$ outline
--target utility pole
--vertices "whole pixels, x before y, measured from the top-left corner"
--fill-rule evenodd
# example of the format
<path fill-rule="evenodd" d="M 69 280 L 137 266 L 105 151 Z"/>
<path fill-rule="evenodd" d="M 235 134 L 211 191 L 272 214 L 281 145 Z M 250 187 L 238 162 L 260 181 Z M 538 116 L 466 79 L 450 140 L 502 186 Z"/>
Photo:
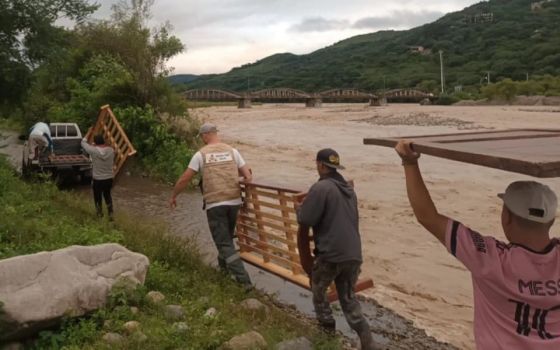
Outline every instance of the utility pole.
<path fill-rule="evenodd" d="M 443 51 L 441 50 L 439 50 L 440 60 L 441 82 L 441 93 L 444 94 L 445 94 L 445 81 L 444 72 L 443 55 Z"/>

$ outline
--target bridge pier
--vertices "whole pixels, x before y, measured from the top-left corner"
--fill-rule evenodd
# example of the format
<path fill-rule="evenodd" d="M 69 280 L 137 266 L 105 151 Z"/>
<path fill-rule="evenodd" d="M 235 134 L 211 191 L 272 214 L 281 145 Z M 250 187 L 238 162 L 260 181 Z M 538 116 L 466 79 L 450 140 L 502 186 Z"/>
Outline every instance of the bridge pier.
<path fill-rule="evenodd" d="M 306 99 L 306 107 L 321 107 L 322 105 L 322 99 L 319 97 L 312 97 Z"/>
<path fill-rule="evenodd" d="M 240 98 L 238 102 L 238 108 L 251 108 L 251 99 L 247 97 L 242 97 L 244 98 Z"/>
<path fill-rule="evenodd" d="M 387 100 L 385 96 L 380 96 L 382 97 L 375 96 L 370 99 L 370 106 L 382 106 L 387 104 Z"/>

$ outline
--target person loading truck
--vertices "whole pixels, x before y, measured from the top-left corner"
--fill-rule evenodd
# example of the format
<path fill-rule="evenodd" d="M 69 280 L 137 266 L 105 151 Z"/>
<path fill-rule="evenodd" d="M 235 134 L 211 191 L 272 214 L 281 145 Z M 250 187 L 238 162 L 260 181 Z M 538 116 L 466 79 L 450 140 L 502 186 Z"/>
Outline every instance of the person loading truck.
<path fill-rule="evenodd" d="M 37 160 L 42 152 L 48 147 L 51 156 L 54 155 L 54 145 L 51 136 L 50 128 L 48 123 L 42 122 L 38 122 L 30 129 L 29 140 L 30 144 L 30 148 L 34 153 L 33 160 Z"/>

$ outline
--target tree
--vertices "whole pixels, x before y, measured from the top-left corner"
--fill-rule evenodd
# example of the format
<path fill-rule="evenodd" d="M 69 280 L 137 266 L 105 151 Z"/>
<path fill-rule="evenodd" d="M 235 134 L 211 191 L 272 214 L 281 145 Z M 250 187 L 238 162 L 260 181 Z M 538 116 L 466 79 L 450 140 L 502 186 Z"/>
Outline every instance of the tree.
<path fill-rule="evenodd" d="M 56 20 L 63 17 L 80 23 L 90 14 L 97 9 L 99 5 L 91 5 L 88 0 L 0 0 L 0 107 L 18 104 L 21 100 L 23 93 L 27 89 L 31 70 L 39 64 L 52 52 L 56 50 L 64 39 L 64 31 L 54 25 Z"/>

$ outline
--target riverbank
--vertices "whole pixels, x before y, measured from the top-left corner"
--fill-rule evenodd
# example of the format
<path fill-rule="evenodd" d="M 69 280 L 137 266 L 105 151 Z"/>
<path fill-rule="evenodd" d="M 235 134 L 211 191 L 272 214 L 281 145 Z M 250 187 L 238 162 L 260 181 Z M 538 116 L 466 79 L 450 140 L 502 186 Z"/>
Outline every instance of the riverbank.
<path fill-rule="evenodd" d="M 308 108 L 298 104 L 269 104 L 249 109 L 238 109 L 234 107 L 216 107 L 191 111 L 192 116 L 216 123 L 225 141 L 238 148 L 253 170 L 255 179 L 262 179 L 297 188 L 306 188 L 316 181 L 315 154 L 320 148 L 331 147 L 338 151 L 347 170 L 342 174 L 354 180 L 360 205 L 360 224 L 364 255 L 363 274 L 374 279 L 376 288 L 363 292 L 384 306 L 413 321 L 414 325 L 441 341 L 448 342 L 462 349 L 474 349 L 472 288 L 470 274 L 440 244 L 415 221 L 407 199 L 402 168 L 394 149 L 363 145 L 362 138 L 448 133 L 467 131 L 516 128 L 557 128 L 560 113 L 553 107 L 482 106 L 468 107 L 421 106 L 410 104 L 370 107 L 364 104 L 324 104 L 322 108 Z M 502 171 L 425 156 L 419 162 L 435 202 L 442 213 L 461 221 L 478 231 L 505 240 L 500 224 L 501 201 L 495 196 L 513 181 L 533 178 Z M 560 179 L 539 179 L 556 191 L 560 194 Z"/>
<path fill-rule="evenodd" d="M 89 245 L 111 242 L 119 243 L 134 251 L 144 253 L 151 261 L 144 291 L 156 290 L 167 296 L 167 302 L 183 306 L 186 311 L 187 333 L 178 337 L 159 309 L 149 307 L 141 300 L 119 300 L 117 304 L 97 311 L 88 317 L 64 320 L 61 328 L 42 332 L 39 337 L 25 343 L 26 348 L 57 348 L 96 349 L 109 347 L 102 339 L 105 332 L 122 330 L 123 323 L 132 320 L 139 321 L 147 338 L 139 347 L 143 349 L 182 348 L 199 349 L 214 349 L 234 336 L 254 329 L 262 334 L 270 347 L 282 341 L 300 336 L 309 337 L 317 347 L 328 349 L 338 349 L 342 347 L 339 339 L 327 339 L 306 320 L 301 320 L 275 306 L 268 298 L 256 292 L 248 294 L 234 282 L 214 269 L 203 263 L 192 240 L 170 235 L 164 223 L 156 220 L 152 221 L 119 213 L 114 223 L 96 219 L 92 207 L 80 196 L 70 192 L 61 192 L 51 183 L 34 184 L 22 182 L 6 161 L 0 156 L 0 214 L 1 220 L 0 241 L 0 259 L 47 250 L 52 250 L 72 245 Z M 269 306 L 271 311 L 265 315 L 257 315 L 242 308 L 239 303 L 249 297 L 256 297 Z M 125 338 L 122 348 L 139 346 L 136 339 Z M 216 309 L 216 317 L 205 317 L 205 312 L 211 308 Z M 139 306 L 140 312 L 134 315 L 129 306 Z"/>
<path fill-rule="evenodd" d="M 191 242 L 196 242 L 198 256 L 205 264 L 214 265 L 216 260 L 216 252 L 209 232 L 204 213 L 201 209 L 202 201 L 199 192 L 188 192 L 179 197 L 177 210 L 171 211 L 166 207 L 170 187 L 133 174 L 124 176 L 117 182 L 113 192 L 117 213 L 125 212 L 136 217 L 146 217 L 146 213 L 160 221 L 174 235 L 187 238 Z M 387 349 L 432 349 L 436 350 L 453 349 L 453 347 L 438 342 L 413 326 L 411 322 L 386 309 L 370 299 L 362 298 L 364 312 L 370 323 L 375 339 Z M 275 297 L 261 296 L 266 300 L 270 300 L 291 318 L 294 317 L 305 324 L 309 323 L 314 314 L 309 292 L 251 266 L 246 266 L 257 289 Z M 21 147 L 18 143 L 17 134 L 13 133 L 0 132 L 0 153 L 6 154 L 17 163 L 18 157 L 21 153 Z M 64 191 L 64 195 L 74 196 L 76 203 L 80 202 L 83 209 L 90 213 L 90 191 L 88 187 L 78 187 Z M 355 335 L 348 327 L 339 307 L 335 305 L 335 315 L 339 331 L 355 343 Z M 323 347 L 315 347 L 320 349 L 331 346 L 328 341 Z"/>

